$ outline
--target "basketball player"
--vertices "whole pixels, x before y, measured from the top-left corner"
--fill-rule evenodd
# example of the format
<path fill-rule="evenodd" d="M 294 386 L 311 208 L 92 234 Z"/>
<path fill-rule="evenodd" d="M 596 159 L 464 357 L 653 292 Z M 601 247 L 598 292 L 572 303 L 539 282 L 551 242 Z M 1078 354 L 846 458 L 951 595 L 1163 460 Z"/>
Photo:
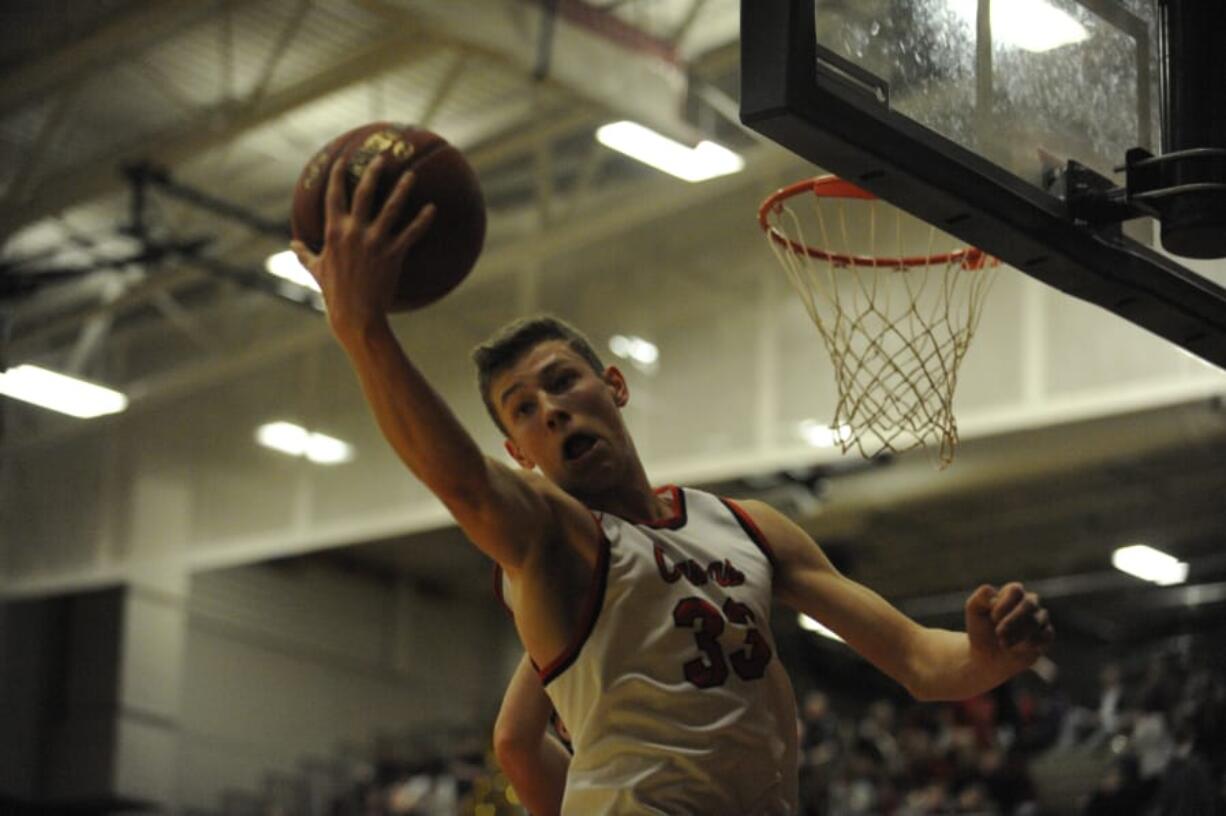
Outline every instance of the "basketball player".
<path fill-rule="evenodd" d="M 743 814 L 796 812 L 795 711 L 791 690 L 780 672 L 769 625 L 772 598 L 820 621 L 919 699 L 960 699 L 991 689 L 1031 665 L 1054 637 L 1047 612 L 1021 585 L 981 586 L 967 600 L 965 633 L 920 627 L 868 589 L 841 575 L 807 534 L 783 515 L 761 502 L 736 503 L 700 491 L 671 486 L 653 490 L 620 413 L 631 393 L 619 369 L 603 365 L 585 338 L 560 321 L 540 319 L 515 323 L 474 353 L 483 398 L 519 470 L 485 455 L 406 354 L 390 328 L 387 314 L 407 250 L 429 227 L 435 208 L 427 204 L 404 228 L 397 228 L 413 177 L 404 175 L 381 210 L 373 205 L 380 160 L 367 168 L 347 207 L 340 162 L 332 166 L 327 198 L 326 244 L 321 256 L 292 245 L 323 291 L 331 331 L 348 356 L 384 435 L 412 473 L 442 501 L 471 541 L 498 565 L 498 587 L 533 665 L 574 741 L 562 804 L 563 813 Z"/>

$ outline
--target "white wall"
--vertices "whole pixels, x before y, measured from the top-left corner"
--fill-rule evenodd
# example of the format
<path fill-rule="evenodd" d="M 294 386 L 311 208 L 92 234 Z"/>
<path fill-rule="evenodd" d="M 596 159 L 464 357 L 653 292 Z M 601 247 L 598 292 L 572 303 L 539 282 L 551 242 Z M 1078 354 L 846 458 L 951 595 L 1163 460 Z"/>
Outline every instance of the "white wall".
<path fill-rule="evenodd" d="M 334 757 L 343 743 L 373 747 L 375 736 L 418 732 L 442 721 L 487 730 L 518 652 L 508 620 L 492 600 L 476 603 L 426 595 L 407 584 L 325 566 L 292 564 L 257 566 L 199 574 L 192 582 L 184 669 L 177 799 L 181 807 L 216 807 L 225 789 L 259 791 L 268 772 L 294 772 L 302 759 Z"/>

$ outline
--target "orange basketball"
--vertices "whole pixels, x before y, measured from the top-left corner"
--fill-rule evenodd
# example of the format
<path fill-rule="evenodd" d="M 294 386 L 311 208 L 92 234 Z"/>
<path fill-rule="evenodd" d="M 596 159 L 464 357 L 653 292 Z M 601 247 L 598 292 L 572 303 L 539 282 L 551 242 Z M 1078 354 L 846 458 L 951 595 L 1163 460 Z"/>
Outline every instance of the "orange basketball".
<path fill-rule="evenodd" d="M 385 165 L 376 189 L 376 207 L 382 206 L 402 174 L 412 169 L 416 175 L 399 228 L 405 226 L 426 203 L 435 203 L 437 210 L 430 228 L 407 253 L 392 311 L 402 311 L 426 306 L 450 292 L 469 274 L 483 248 L 486 226 L 484 199 L 475 173 L 461 152 L 432 131 L 413 126 L 377 121 L 351 130 L 328 142 L 305 166 L 295 188 L 291 218 L 293 235 L 315 252 L 321 252 L 324 243 L 326 189 L 333 160 L 346 161 L 346 198 L 349 202 L 364 170 L 378 154 L 385 154 Z"/>

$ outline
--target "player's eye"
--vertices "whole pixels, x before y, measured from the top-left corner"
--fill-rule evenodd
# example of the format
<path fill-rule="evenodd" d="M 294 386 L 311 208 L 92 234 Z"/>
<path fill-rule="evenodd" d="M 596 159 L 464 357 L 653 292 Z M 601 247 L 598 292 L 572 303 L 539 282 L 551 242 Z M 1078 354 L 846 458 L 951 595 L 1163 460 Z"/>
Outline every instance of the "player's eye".
<path fill-rule="evenodd" d="M 553 380 L 551 389 L 555 392 L 559 392 L 569 387 L 577 379 L 577 374 L 573 371 L 565 371 Z"/>
<path fill-rule="evenodd" d="M 528 416 L 534 407 L 533 401 L 529 400 L 524 400 L 516 405 L 513 411 L 513 416 L 518 418 Z"/>

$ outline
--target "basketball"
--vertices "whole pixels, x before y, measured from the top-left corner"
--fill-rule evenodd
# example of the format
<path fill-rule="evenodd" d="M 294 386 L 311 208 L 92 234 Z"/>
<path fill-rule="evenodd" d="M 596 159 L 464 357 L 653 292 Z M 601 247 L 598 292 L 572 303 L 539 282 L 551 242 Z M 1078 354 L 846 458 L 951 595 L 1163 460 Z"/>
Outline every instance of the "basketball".
<path fill-rule="evenodd" d="M 368 164 L 381 153 L 386 161 L 375 192 L 375 208 L 381 207 L 403 174 L 411 169 L 416 175 L 399 228 L 406 226 L 425 204 L 432 203 L 438 208 L 427 232 L 409 249 L 391 311 L 418 309 L 440 299 L 461 283 L 470 272 L 482 249 L 487 224 L 483 196 L 475 172 L 461 152 L 437 134 L 423 128 L 387 122 L 374 122 L 351 130 L 329 141 L 305 166 L 295 187 L 291 217 L 292 235 L 317 253 L 323 250 L 325 231 L 325 204 L 329 173 L 334 160 L 345 161 L 346 201 L 351 201 L 355 189 Z"/>

